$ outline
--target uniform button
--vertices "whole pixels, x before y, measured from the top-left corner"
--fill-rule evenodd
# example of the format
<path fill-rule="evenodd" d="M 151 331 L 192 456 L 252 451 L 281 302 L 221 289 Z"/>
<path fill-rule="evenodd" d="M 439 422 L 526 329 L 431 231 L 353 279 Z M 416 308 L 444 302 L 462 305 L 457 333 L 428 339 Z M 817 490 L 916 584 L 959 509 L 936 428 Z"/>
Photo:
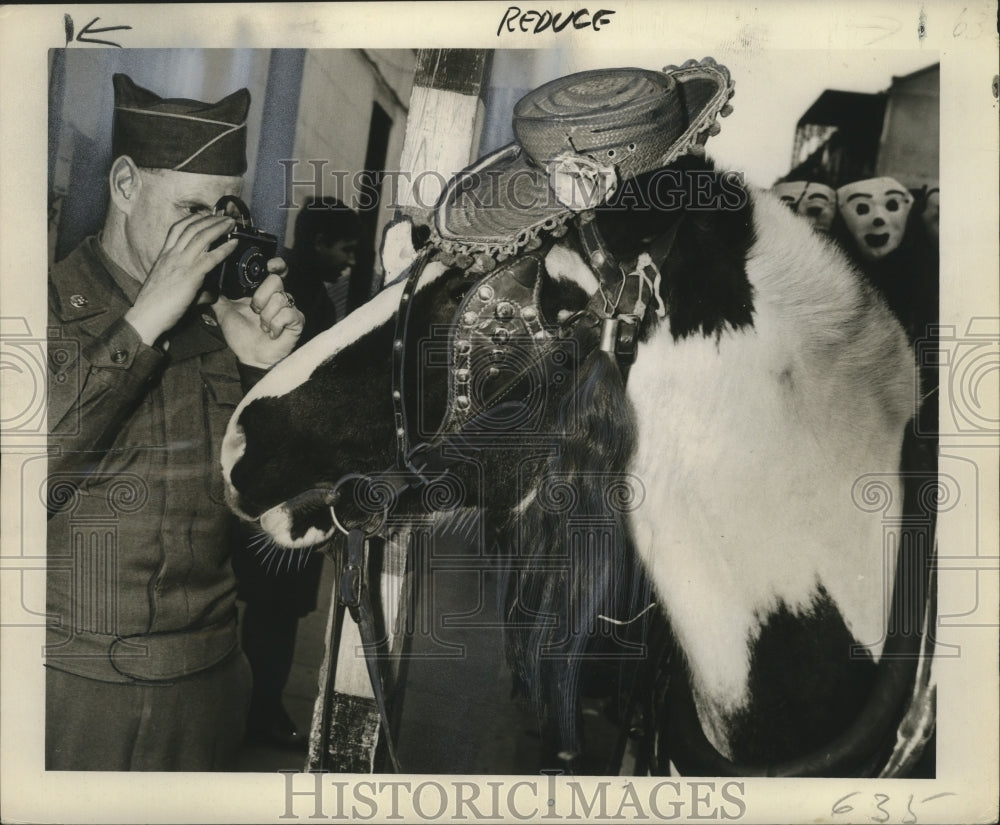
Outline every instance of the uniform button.
<path fill-rule="evenodd" d="M 508 319 L 513 317 L 515 313 L 515 309 L 512 303 L 505 301 L 498 303 L 495 311 L 496 317 L 500 319 Z"/>
<path fill-rule="evenodd" d="M 88 299 L 83 294 L 73 294 L 70 298 L 70 304 L 75 308 L 81 308 L 86 307 L 89 303 Z"/>
<path fill-rule="evenodd" d="M 126 362 L 128 358 L 128 353 L 124 350 L 118 349 L 113 352 L 111 356 L 111 360 L 116 364 L 122 364 Z"/>

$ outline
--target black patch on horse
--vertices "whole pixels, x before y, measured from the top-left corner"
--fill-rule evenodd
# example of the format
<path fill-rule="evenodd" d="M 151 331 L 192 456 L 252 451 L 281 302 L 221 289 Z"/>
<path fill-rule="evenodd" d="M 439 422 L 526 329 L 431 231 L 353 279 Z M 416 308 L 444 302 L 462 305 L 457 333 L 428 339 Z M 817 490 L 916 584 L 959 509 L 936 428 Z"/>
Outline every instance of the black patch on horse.
<path fill-rule="evenodd" d="M 852 648 L 858 643 L 846 626 L 830 595 L 820 585 L 807 611 L 793 614 L 784 603 L 767 617 L 753 646 L 748 683 L 750 705 L 729 721 L 730 743 L 735 761 L 750 764 L 769 764 L 794 759 L 821 749 L 846 730 L 857 719 L 870 695 L 876 674 L 876 665 L 869 654 L 851 656 Z"/>
<path fill-rule="evenodd" d="M 392 325 L 385 325 L 351 344 L 334 358 L 322 362 L 305 381 L 282 396 L 257 398 L 242 410 L 238 422 L 246 436 L 247 449 L 231 469 L 231 482 L 240 495 L 239 508 L 253 518 L 275 505 L 291 499 L 310 487 L 333 486 L 340 477 L 339 467 L 350 467 L 359 472 L 375 472 L 391 462 L 393 443 L 391 389 L 385 383 L 391 367 Z"/>
<path fill-rule="evenodd" d="M 720 336 L 727 327 L 736 330 L 753 326 L 753 291 L 744 266 L 755 240 L 753 207 L 747 191 L 732 173 L 718 173 L 711 162 L 687 155 L 668 168 L 641 175 L 616 192 L 607 204 L 596 210 L 599 228 L 609 248 L 622 263 L 633 261 L 676 222 L 682 222 L 666 260 L 655 260 L 662 276 L 660 292 L 666 306 L 671 334 L 675 340 L 692 335 Z M 639 340 L 648 340 L 656 324 L 655 315 L 650 311 Z"/>

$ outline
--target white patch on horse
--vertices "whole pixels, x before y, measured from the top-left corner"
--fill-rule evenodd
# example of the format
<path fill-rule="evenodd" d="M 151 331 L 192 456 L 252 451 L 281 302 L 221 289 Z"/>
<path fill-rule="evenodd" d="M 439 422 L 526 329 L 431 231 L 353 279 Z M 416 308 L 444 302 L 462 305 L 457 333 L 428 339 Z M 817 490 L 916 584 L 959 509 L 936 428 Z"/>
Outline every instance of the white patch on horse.
<path fill-rule="evenodd" d="M 390 283 L 405 272 L 414 262 L 418 254 L 412 243 L 412 222 L 408 219 L 403 219 L 387 226 L 384 231 L 380 254 L 386 283 Z"/>
<path fill-rule="evenodd" d="M 546 256 L 544 263 L 547 274 L 557 281 L 575 283 L 590 296 L 598 289 L 599 284 L 598 279 L 577 252 L 564 245 L 554 245 Z"/>
<path fill-rule="evenodd" d="M 754 328 L 710 337 L 691 336 L 674 342 L 665 324 L 640 350 L 627 385 L 638 422 L 638 448 L 631 471 L 642 479 L 648 493 L 633 518 L 638 546 L 688 660 L 699 697 L 727 714 L 745 705 L 752 643 L 766 618 L 783 603 L 792 612 L 807 611 L 819 585 L 827 590 L 855 638 L 878 658 L 895 567 L 895 544 L 885 539 L 882 528 L 899 513 L 902 493 L 897 484 L 890 512 L 864 513 L 851 498 L 855 482 L 868 473 L 898 474 L 902 435 L 916 396 L 912 356 L 903 333 L 884 305 L 867 294 L 844 260 L 769 194 L 754 194 L 756 239 L 745 268 L 754 289 Z"/>
<path fill-rule="evenodd" d="M 315 546 L 328 539 L 333 535 L 335 529 L 325 532 L 311 526 L 302 536 L 292 539 L 291 532 L 293 520 L 292 513 L 286 505 L 278 505 L 263 513 L 260 517 L 260 525 L 283 549 L 292 549 Z"/>

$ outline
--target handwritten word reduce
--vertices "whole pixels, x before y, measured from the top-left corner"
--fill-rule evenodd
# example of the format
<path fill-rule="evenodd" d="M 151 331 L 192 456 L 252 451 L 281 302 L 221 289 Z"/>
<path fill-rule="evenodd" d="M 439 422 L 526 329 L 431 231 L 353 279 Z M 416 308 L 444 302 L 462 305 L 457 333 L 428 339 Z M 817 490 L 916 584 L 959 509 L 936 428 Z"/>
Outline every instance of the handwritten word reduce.
<path fill-rule="evenodd" d="M 602 26 L 611 22 L 610 17 L 616 11 L 603 9 L 597 11 L 591 15 L 588 9 L 584 8 L 570 12 L 558 12 L 554 13 L 549 10 L 539 11 L 531 9 L 522 10 L 516 6 L 510 6 L 503 15 L 497 30 L 498 38 L 504 29 L 512 33 L 519 29 L 525 33 L 540 33 L 551 28 L 555 32 L 560 32 L 571 24 L 576 29 L 593 28 L 594 31 L 600 31 Z"/>

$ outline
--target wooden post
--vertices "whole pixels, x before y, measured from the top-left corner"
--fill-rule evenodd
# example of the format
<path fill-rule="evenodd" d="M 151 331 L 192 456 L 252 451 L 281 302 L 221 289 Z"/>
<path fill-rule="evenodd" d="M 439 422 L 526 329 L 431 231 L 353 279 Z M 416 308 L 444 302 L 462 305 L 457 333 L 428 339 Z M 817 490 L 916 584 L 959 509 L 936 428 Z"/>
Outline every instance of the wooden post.
<path fill-rule="evenodd" d="M 405 140 L 400 162 L 399 202 L 403 213 L 417 223 L 426 223 L 445 182 L 476 159 L 485 110 L 481 97 L 488 71 L 489 52 L 485 50 L 445 49 L 429 49 L 418 52 L 417 68 L 411 96 Z"/>
<path fill-rule="evenodd" d="M 398 193 L 401 214 L 417 224 L 428 224 L 434 204 L 446 181 L 476 158 L 484 113 L 482 97 L 490 53 L 484 50 L 430 50 L 419 51 L 401 160 Z M 380 724 L 379 713 L 369 679 L 357 627 L 334 598 L 327 630 L 327 655 L 320 672 L 320 691 L 314 710 L 308 768 L 336 772 L 372 772 L 381 769 L 377 756 Z M 410 599 L 411 583 L 406 573 L 410 542 L 414 534 L 405 529 L 390 529 L 377 564 L 368 570 L 375 608 L 381 607 L 383 626 L 381 651 L 384 678 L 395 683 L 386 685 L 386 697 L 398 707 L 404 686 L 405 668 L 397 667 L 405 642 L 403 632 Z"/>

